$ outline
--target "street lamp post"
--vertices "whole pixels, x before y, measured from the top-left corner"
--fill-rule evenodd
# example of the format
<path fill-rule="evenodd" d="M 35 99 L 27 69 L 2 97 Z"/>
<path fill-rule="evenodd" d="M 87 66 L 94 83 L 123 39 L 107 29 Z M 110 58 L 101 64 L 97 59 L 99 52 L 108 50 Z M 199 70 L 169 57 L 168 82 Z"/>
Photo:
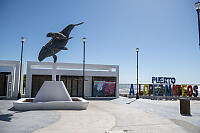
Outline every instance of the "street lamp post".
<path fill-rule="evenodd" d="M 200 2 L 197 2 L 196 1 L 195 6 L 197 12 L 198 18 L 198 26 L 199 32 L 198 30 L 199 34 L 199 48 L 200 46 Z"/>
<path fill-rule="evenodd" d="M 137 58 L 137 90 L 136 99 L 139 99 L 138 88 L 138 56 L 139 48 L 136 48 Z"/>
<path fill-rule="evenodd" d="M 84 91 L 85 87 L 84 89 L 85 81 L 85 46 L 86 38 L 84 37 L 82 38 L 84 46 L 83 49 L 83 91 L 82 94 L 84 98 Z"/>
<path fill-rule="evenodd" d="M 20 76 L 19 87 L 18 94 L 17 98 L 20 99 L 21 97 L 21 91 L 20 93 L 21 85 L 21 80 L 22 74 L 21 76 L 22 70 L 22 63 L 23 49 L 24 37 L 21 37 L 21 41 L 22 45 L 21 50 L 21 56 L 20 69 Z"/>

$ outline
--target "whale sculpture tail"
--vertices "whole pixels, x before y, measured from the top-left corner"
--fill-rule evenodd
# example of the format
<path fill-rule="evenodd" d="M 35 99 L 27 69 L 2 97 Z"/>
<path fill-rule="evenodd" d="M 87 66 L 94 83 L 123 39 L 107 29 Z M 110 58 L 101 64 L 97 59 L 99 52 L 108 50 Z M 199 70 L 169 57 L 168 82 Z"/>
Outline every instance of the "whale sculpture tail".
<path fill-rule="evenodd" d="M 85 22 L 80 22 L 82 23 L 74 24 L 76 26 L 83 24 Z"/>
<path fill-rule="evenodd" d="M 69 25 L 60 32 L 61 33 L 67 37 L 69 37 L 69 35 L 74 27 L 80 25 L 84 23 L 85 22 L 80 22 L 82 23 L 75 24 L 71 24 Z"/>

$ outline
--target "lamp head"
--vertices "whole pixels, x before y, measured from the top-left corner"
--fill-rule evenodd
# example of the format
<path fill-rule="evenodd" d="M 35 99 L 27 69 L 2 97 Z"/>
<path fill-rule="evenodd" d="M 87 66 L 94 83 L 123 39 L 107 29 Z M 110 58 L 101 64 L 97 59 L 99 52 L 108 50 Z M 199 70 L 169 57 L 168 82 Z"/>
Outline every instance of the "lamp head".
<path fill-rule="evenodd" d="M 195 5 L 195 9 L 198 10 L 200 9 L 200 2 L 196 2 Z"/>
<path fill-rule="evenodd" d="M 139 48 L 136 48 L 136 52 L 139 52 Z"/>
<path fill-rule="evenodd" d="M 24 42 L 24 37 L 21 37 L 21 42 Z"/>
<path fill-rule="evenodd" d="M 85 44 L 86 39 L 84 36 L 82 39 Z"/>

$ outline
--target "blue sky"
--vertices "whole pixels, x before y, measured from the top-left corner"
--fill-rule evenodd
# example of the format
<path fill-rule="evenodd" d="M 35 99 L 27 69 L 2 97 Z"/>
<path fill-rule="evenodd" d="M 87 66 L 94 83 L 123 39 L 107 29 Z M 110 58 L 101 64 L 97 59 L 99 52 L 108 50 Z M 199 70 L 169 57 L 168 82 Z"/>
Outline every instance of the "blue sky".
<path fill-rule="evenodd" d="M 82 37 L 86 37 L 86 63 L 93 64 L 115 64 L 120 66 L 120 83 L 136 83 L 136 47 L 140 47 L 139 56 L 139 83 L 151 83 L 151 76 L 158 76 L 175 77 L 178 83 L 200 83 L 200 50 L 198 46 L 198 32 L 197 15 L 194 6 L 195 0 L 50 0 L 21 0 L 17 1 L 9 0 L 1 0 L 0 3 L 0 43 L 1 49 L 0 56 L 0 60 L 20 60 L 20 54 L 21 44 L 20 40 L 21 36 L 25 36 L 23 61 L 26 66 L 26 61 L 37 61 L 38 54 L 42 46 L 46 44 L 51 39 L 46 37 L 47 32 L 60 32 L 66 25 L 73 23 L 85 22 L 84 24 L 74 28 L 70 35 L 74 38 L 67 43 L 68 51 L 62 51 L 57 54 L 59 62 L 82 63 L 83 48 Z M 53 62 L 51 57 L 44 60 Z"/>

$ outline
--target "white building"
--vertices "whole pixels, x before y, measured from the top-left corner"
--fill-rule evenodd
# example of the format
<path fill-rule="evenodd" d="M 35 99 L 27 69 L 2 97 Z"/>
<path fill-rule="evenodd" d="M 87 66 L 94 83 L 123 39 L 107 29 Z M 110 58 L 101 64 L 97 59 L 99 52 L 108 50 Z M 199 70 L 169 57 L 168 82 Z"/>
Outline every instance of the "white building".
<path fill-rule="evenodd" d="M 83 86 L 83 65 L 81 64 L 67 63 L 56 63 L 56 80 L 59 81 L 63 81 L 71 97 L 72 96 L 84 97 L 93 98 L 91 97 L 115 98 L 119 97 L 119 66 L 117 65 L 108 65 L 86 64 L 85 67 L 85 76 L 84 89 Z M 27 63 L 27 67 L 26 84 L 25 97 L 35 97 L 35 96 L 40 88 L 44 81 L 51 80 L 52 80 L 52 76 L 53 70 L 52 72 L 53 64 L 55 63 L 47 62 L 34 62 L 28 61 Z M 55 87 L 55 91 L 56 93 L 56 89 Z"/>
<path fill-rule="evenodd" d="M 17 97 L 19 88 L 19 84 L 20 62 L 18 61 L 12 61 L 0 60 L 0 97 L 5 97 L 9 98 L 13 97 Z M 21 84 L 21 90 L 24 90 L 22 89 L 23 87 L 23 78 L 22 77 Z M 21 71 L 22 75 L 21 73 L 22 76 L 23 77 L 23 66 L 22 68 L 22 73 Z"/>

